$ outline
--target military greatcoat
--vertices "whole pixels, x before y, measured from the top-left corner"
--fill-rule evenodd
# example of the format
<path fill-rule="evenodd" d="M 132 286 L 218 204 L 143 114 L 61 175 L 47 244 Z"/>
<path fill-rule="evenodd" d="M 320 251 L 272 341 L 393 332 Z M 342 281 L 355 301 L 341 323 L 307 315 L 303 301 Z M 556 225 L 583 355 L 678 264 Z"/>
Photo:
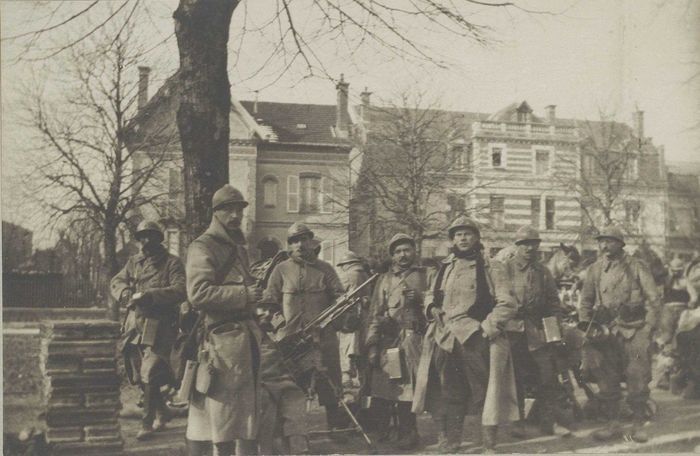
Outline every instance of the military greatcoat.
<path fill-rule="evenodd" d="M 372 369 L 370 375 L 370 392 L 372 396 L 394 401 L 412 401 L 422 344 L 422 337 L 426 324 L 426 319 L 422 312 L 423 294 L 427 287 L 426 269 L 418 266 L 412 266 L 404 271 L 394 265 L 391 270 L 381 275 L 372 295 L 370 307 L 370 321 L 366 345 L 379 347 L 380 353 L 380 366 Z M 402 379 L 391 379 L 385 367 L 387 363 L 387 349 L 400 348 L 402 359 Z M 405 294 L 407 290 L 414 290 L 416 298 L 414 302 L 407 302 Z"/>
<path fill-rule="evenodd" d="M 144 350 L 143 359 L 135 363 L 126 360 L 127 375 L 132 383 L 151 382 L 163 384 L 171 380 L 168 364 L 171 348 L 177 336 L 177 321 L 179 304 L 186 300 L 185 285 L 185 273 L 180 259 L 168 253 L 161 245 L 155 256 L 145 256 L 141 253 L 129 258 L 125 266 L 111 281 L 111 293 L 114 298 L 124 305 L 128 303 L 135 292 L 146 293 L 150 296 L 152 305 L 147 308 L 137 306 L 127 316 L 120 345 L 127 358 L 132 357 L 140 357 L 136 350 Z M 158 320 L 154 346 L 139 348 L 146 318 Z"/>
<path fill-rule="evenodd" d="M 186 437 L 191 440 L 219 442 L 228 442 L 237 439 L 256 439 L 258 430 L 258 422 L 260 379 L 260 346 L 262 333 L 253 315 L 254 303 L 247 290 L 254 283 L 248 268 L 247 253 L 243 246 L 232 239 L 218 220 L 214 219 L 207 231 L 190 245 L 186 263 L 188 297 L 193 307 L 204 314 L 206 333 L 205 339 L 200 347 L 198 362 L 207 366 L 212 375 L 210 387 L 204 395 L 195 391 L 190 399 L 188 422 Z"/>

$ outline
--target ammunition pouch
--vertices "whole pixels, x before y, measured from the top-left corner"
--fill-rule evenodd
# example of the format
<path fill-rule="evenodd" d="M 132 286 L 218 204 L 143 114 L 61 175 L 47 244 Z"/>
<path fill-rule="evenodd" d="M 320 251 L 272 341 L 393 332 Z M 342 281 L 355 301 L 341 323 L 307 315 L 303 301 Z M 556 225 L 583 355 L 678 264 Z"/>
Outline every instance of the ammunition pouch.
<path fill-rule="evenodd" d="M 619 319 L 621 323 L 631 323 L 640 321 L 644 321 L 646 317 L 646 308 L 641 304 L 624 304 L 620 306 L 618 319 Z"/>

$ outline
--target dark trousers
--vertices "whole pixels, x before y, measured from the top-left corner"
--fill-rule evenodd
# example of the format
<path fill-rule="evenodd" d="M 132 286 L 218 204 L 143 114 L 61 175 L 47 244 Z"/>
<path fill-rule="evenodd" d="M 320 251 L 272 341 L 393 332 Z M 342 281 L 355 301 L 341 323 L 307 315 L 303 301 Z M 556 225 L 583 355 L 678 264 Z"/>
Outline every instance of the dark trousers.
<path fill-rule="evenodd" d="M 156 384 L 143 384 L 144 398 L 144 411 L 145 413 L 142 422 L 144 428 L 151 428 L 158 412 L 164 415 L 167 413 L 165 400 L 160 390 L 160 387 Z"/>
<path fill-rule="evenodd" d="M 524 332 L 508 332 L 508 337 L 512 353 L 520 418 L 525 419 L 524 405 L 526 396 L 529 391 L 533 392 L 535 398 L 540 405 L 541 417 L 548 421 L 552 419 L 552 414 L 555 402 L 559 394 L 554 354 L 550 348 L 545 346 L 531 352 L 528 347 L 527 338 Z"/>
<path fill-rule="evenodd" d="M 647 325 L 642 328 L 636 330 L 632 337 L 626 338 L 621 334 L 611 335 L 606 341 L 594 344 L 586 343 L 583 348 L 582 355 L 588 371 L 595 378 L 600 390 L 599 397 L 604 402 L 618 402 L 622 397 L 621 382 L 626 382 L 627 388 L 627 401 L 638 419 L 643 415 L 650 392 L 649 385 L 651 378 L 651 328 Z"/>
<path fill-rule="evenodd" d="M 435 366 L 438 373 L 441 390 L 441 412 L 446 416 L 457 417 L 469 414 L 480 414 L 483 408 L 488 384 L 489 372 L 489 348 L 487 339 L 482 336 L 479 331 L 477 332 L 462 344 L 456 340 L 451 353 L 437 347 L 434 359 Z"/>

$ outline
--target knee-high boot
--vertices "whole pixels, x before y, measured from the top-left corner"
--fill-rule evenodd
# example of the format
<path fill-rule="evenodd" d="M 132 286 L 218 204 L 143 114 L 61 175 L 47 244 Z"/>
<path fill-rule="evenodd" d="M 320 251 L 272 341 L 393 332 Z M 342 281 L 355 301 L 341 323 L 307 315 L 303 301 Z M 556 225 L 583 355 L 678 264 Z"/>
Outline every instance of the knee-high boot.
<path fill-rule="evenodd" d="M 398 448 L 405 451 L 415 449 L 419 444 L 419 438 L 415 414 L 411 412 L 411 402 L 399 402 L 397 405 L 397 411 L 399 434 Z"/>

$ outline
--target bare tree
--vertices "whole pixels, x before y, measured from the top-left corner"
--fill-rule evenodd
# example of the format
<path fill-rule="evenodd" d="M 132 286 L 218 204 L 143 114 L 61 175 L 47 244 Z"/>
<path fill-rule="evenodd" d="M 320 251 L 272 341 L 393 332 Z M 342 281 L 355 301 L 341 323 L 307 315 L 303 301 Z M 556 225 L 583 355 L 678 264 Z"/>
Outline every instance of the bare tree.
<path fill-rule="evenodd" d="M 419 253 L 424 240 L 437 238 L 455 216 L 478 212 L 478 208 L 467 208 L 467 197 L 478 189 L 493 184 L 485 181 L 475 185 L 471 178 L 471 148 L 468 126 L 460 113 L 441 110 L 435 100 L 428 100 L 421 94 L 405 92 L 394 102 L 382 107 L 367 107 L 368 129 L 361 170 L 356 184 L 352 217 L 360 221 L 355 230 L 371 230 L 372 243 L 382 245 L 397 231 L 404 231 L 415 239 Z"/>
<path fill-rule="evenodd" d="M 104 270 L 100 281 L 104 287 L 108 279 L 118 271 L 118 232 L 132 212 L 162 195 L 156 194 L 142 197 L 144 187 L 159 178 L 158 170 L 169 157 L 168 150 L 177 137 L 164 137 L 155 132 L 143 137 L 130 129 L 130 121 L 137 113 L 136 106 L 138 87 L 136 66 L 141 58 L 141 50 L 135 41 L 132 28 L 128 24 L 114 33 L 106 27 L 80 44 L 71 47 L 66 57 L 64 77 L 67 81 L 61 97 L 54 103 L 49 103 L 41 91 L 35 91 L 26 98 L 27 123 L 37 134 L 37 149 L 41 152 L 36 155 L 27 181 L 36 196 L 56 221 L 67 216 L 74 222 L 87 222 L 99 232 L 102 245 Z M 134 163 L 139 150 L 148 150 L 150 154 L 138 156 L 139 164 Z M 118 307 L 111 305 L 111 317 L 118 318 Z M 132 143 L 130 149 L 126 148 L 127 140 Z"/>
<path fill-rule="evenodd" d="M 569 164 L 580 170 L 577 177 L 561 176 L 558 183 L 567 187 L 579 203 L 582 213 L 584 234 L 590 234 L 606 225 L 613 223 L 625 225 L 628 218 L 638 218 L 641 208 L 635 208 L 626 203 L 626 197 L 633 193 L 641 185 L 645 184 L 640 169 L 643 159 L 642 152 L 646 146 L 643 138 L 638 138 L 627 125 L 615 121 L 609 116 L 601 114 L 601 121 L 585 121 L 578 129 L 582 138 L 580 144 L 580 156 L 565 160 L 577 160 Z"/>
<path fill-rule="evenodd" d="M 435 48 L 424 35 L 423 30 L 441 31 L 483 45 L 492 39 L 489 26 L 476 23 L 473 18 L 474 12 L 487 8 L 526 10 L 510 2 L 492 2 L 472 0 L 456 3 L 451 0 L 420 0 L 398 4 L 375 0 L 340 2 L 329 0 L 311 0 L 307 2 L 281 0 L 267 8 L 270 17 L 257 31 L 275 37 L 272 51 L 264 66 L 278 60 L 285 62 L 279 72 L 284 73 L 300 62 L 306 70 L 306 76 L 324 75 L 329 77 L 319 50 L 328 43 L 343 43 L 351 54 L 358 46 L 375 45 L 399 57 L 427 61 L 439 66 L 447 65 L 438 56 Z M 185 209 L 189 239 L 201 234 L 210 218 L 210 199 L 214 191 L 228 180 L 228 158 L 230 87 L 227 71 L 229 31 L 234 11 L 247 15 L 247 2 L 236 0 L 180 0 L 174 16 L 180 61 L 178 77 L 181 97 L 177 113 L 177 120 L 184 160 Z M 121 13 L 136 16 L 144 2 L 126 0 L 110 11 L 109 15 L 100 18 L 88 32 L 55 49 L 48 56 L 56 55 L 81 42 Z M 56 19 L 48 25 L 11 38 L 26 38 L 31 42 L 88 14 L 95 4 L 87 4 L 79 11 L 61 20 Z M 245 20 L 239 35 L 242 43 L 248 26 Z M 317 19 L 310 27 L 308 19 L 310 14 Z"/>

